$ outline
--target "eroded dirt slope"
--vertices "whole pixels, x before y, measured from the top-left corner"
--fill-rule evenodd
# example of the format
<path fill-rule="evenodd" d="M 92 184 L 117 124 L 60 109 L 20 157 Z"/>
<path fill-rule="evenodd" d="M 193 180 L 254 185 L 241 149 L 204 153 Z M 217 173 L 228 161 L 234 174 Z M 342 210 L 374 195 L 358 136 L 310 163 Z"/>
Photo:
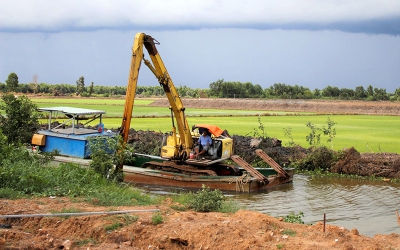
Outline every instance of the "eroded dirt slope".
<path fill-rule="evenodd" d="M 287 223 L 280 220 L 258 212 L 241 210 L 234 214 L 210 213 L 199 213 L 191 211 L 178 212 L 171 208 L 172 200 L 166 199 L 161 206 L 145 207 L 114 207 L 114 208 L 95 206 L 82 202 L 72 202 L 66 198 L 41 198 L 39 199 L 9 200 L 0 200 L 0 214 L 31 214 L 59 212 L 64 209 L 69 210 L 78 209 L 82 211 L 138 210 L 159 209 L 165 222 L 157 225 L 152 224 L 152 217 L 155 213 L 147 212 L 130 213 L 130 217 L 137 216 L 139 220 L 128 222 L 127 215 L 104 215 L 69 217 L 53 217 L 10 219 L 0 219 L 0 223 L 3 227 L 7 225 L 12 227 L 0 229 L 0 249 L 34 249 L 38 250 L 55 249 L 179 249 L 299 249 L 400 249 L 400 235 L 396 234 L 384 235 L 377 235 L 373 238 L 360 235 L 356 229 L 346 229 L 338 226 L 326 225 L 325 233 L 322 221 L 312 225 L 306 225 Z M 107 226 L 117 224 L 122 226 L 114 230 L 107 229 Z"/>

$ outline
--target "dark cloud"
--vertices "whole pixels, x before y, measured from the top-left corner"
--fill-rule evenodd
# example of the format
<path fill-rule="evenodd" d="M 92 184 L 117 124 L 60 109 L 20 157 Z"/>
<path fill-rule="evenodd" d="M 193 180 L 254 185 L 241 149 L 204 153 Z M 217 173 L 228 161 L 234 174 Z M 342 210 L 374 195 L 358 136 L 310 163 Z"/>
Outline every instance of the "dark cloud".
<path fill-rule="evenodd" d="M 84 32 L 104 30 L 128 31 L 137 30 L 171 31 L 186 30 L 196 30 L 214 28 L 233 28 L 269 30 L 275 29 L 290 30 L 307 30 L 311 31 L 328 30 L 336 30 L 351 33 L 382 34 L 398 36 L 400 34 L 400 17 L 394 18 L 352 22 L 347 21 L 327 23 L 304 23 L 300 22 L 296 23 L 274 24 L 264 23 L 254 23 L 210 24 L 203 23 L 193 24 L 176 24 L 172 25 L 167 23 L 155 25 L 135 24 L 126 24 L 122 26 L 115 27 L 103 26 L 95 26 L 77 27 L 70 24 L 51 28 L 45 27 L 23 28 L 25 27 L 13 28 L 0 28 L 0 32 L 14 33 L 33 32 L 53 33 L 66 32 Z"/>

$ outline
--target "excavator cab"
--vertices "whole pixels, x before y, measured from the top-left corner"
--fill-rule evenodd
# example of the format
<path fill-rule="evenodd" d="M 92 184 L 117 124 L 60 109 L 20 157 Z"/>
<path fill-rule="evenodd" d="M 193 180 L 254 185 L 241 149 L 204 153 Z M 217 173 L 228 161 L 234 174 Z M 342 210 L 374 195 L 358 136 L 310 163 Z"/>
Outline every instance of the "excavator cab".
<path fill-rule="evenodd" d="M 185 156 L 178 160 L 184 161 L 192 163 L 196 163 L 196 165 L 208 165 L 228 159 L 229 159 L 233 152 L 233 141 L 226 130 L 221 130 L 218 126 L 209 124 L 197 124 L 192 127 L 192 132 L 193 148 L 191 148 L 192 153 L 196 144 L 204 130 L 208 131 L 212 139 L 212 143 L 209 148 L 207 153 L 203 155 L 200 159 L 191 159 L 189 155 L 185 155 Z M 175 139 L 177 140 L 177 144 L 180 145 L 180 138 L 178 133 L 175 138 L 172 133 L 171 134 L 167 134 L 163 137 L 163 141 L 161 153 L 161 158 L 174 159 L 175 155 Z"/>
<path fill-rule="evenodd" d="M 211 135 L 212 143 L 209 148 L 207 153 L 202 155 L 201 159 L 187 159 L 186 162 L 197 165 L 209 165 L 229 159 L 233 153 L 233 139 L 229 135 L 227 131 L 219 128 L 218 126 L 209 124 L 197 124 L 192 127 L 192 137 L 195 145 L 198 140 L 204 129 L 208 130 L 209 134 Z"/>

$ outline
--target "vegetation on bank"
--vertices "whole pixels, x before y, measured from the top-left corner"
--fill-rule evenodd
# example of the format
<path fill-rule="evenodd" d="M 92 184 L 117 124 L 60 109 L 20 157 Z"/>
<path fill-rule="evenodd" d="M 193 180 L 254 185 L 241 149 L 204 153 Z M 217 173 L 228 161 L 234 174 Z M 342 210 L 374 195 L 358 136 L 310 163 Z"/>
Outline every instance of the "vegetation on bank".
<path fill-rule="evenodd" d="M 92 168 L 83 168 L 77 164 L 67 163 L 63 163 L 58 166 L 51 164 L 52 154 L 45 154 L 29 153 L 25 147 L 6 143 L 6 138 L 2 136 L 0 142 L 0 151 L 2 154 L 0 161 L 0 198 L 14 199 L 28 197 L 39 197 L 64 196 L 85 201 L 95 205 L 105 206 L 142 205 L 151 205 L 160 203 L 163 197 L 144 193 L 143 191 L 131 185 L 107 178 L 107 174 L 103 175 L 97 172 Z M 193 193 L 191 192 L 173 195 L 170 197 L 181 205 L 171 207 L 177 210 L 184 210 L 191 209 L 202 212 L 214 211 L 227 212 L 236 212 L 240 207 L 232 201 L 225 198 L 219 190 L 211 190 L 205 186 L 203 189 Z"/>

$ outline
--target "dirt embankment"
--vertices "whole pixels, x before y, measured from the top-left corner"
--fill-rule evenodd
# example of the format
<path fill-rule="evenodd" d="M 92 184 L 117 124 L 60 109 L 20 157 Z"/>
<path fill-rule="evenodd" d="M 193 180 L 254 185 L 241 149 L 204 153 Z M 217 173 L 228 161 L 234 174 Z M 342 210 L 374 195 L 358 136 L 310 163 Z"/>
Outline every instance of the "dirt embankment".
<path fill-rule="evenodd" d="M 330 100 L 271 100 L 249 99 L 200 99 L 186 98 L 181 100 L 186 108 L 214 108 L 232 110 L 255 110 L 276 111 L 299 112 L 311 112 L 331 114 L 360 114 L 383 115 L 400 115 L 400 102 L 381 101 L 377 102 L 367 101 L 352 101 Z M 167 98 L 157 99 L 149 106 L 155 106 L 168 107 L 169 105 Z"/>
<path fill-rule="evenodd" d="M 0 249 L 33 249 L 37 250 L 70 249 L 94 250 L 101 249 L 166 249 L 170 250 L 179 249 L 289 249 L 303 250 L 316 249 L 400 249 L 400 234 L 378 235 L 371 237 L 360 235 L 356 229 L 346 229 L 338 226 L 326 225 L 325 229 L 322 221 L 312 225 L 305 225 L 289 223 L 283 221 L 258 212 L 240 210 L 234 214 L 210 213 L 198 213 L 191 211 L 179 212 L 170 207 L 174 205 L 170 199 L 166 199 L 161 205 L 152 207 L 120 207 L 114 208 L 95 206 L 82 202 L 72 202 L 67 198 L 43 198 L 39 199 L 9 200 L 0 200 L 0 214 L 39 214 L 58 213 L 63 210 L 78 210 L 82 212 L 128 210 L 139 210 L 159 209 L 164 222 L 155 226 L 152 221 L 153 212 L 138 212 L 127 215 L 102 215 L 71 217 L 45 217 L 0 219 Z"/>

